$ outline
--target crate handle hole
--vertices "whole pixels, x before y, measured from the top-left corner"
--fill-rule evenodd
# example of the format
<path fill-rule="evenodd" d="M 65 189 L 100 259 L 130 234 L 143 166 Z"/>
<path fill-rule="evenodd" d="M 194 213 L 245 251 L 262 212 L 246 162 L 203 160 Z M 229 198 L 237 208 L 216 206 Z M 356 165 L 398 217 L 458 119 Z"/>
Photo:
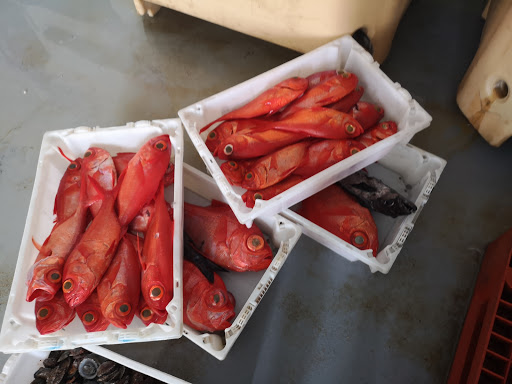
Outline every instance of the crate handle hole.
<path fill-rule="evenodd" d="M 494 88 L 494 93 L 497 98 L 502 99 L 506 98 L 508 96 L 509 90 L 508 84 L 503 80 L 499 80 L 495 83 Z"/>

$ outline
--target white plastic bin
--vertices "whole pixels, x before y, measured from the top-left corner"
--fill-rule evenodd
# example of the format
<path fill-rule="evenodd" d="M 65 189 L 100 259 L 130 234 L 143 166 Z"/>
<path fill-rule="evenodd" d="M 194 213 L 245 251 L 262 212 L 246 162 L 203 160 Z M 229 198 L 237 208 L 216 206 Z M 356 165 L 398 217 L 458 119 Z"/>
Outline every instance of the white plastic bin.
<path fill-rule="evenodd" d="M 381 71 L 377 62 L 350 36 L 345 36 L 231 88 L 180 110 L 179 115 L 193 143 L 228 203 L 233 210 L 240 222 L 250 226 L 255 218 L 276 214 L 356 171 L 382 158 L 398 143 L 406 143 L 419 131 L 429 126 L 432 117 L 398 83 L 394 83 Z M 205 145 L 206 136 L 216 125 L 199 135 L 201 128 L 228 112 L 240 107 L 250 101 L 263 92 L 285 79 L 295 76 L 305 77 L 313 73 L 330 69 L 345 70 L 356 74 L 365 90 L 363 100 L 374 102 L 382 106 L 386 112 L 383 120 L 392 120 L 398 123 L 398 132 L 393 135 L 305 180 L 292 188 L 267 201 L 257 200 L 254 209 L 247 208 L 242 200 L 241 195 L 246 191 L 242 188 L 231 186 L 220 169 L 221 161 L 215 158 Z"/>
<path fill-rule="evenodd" d="M 378 178 L 403 196 L 414 202 L 418 209 L 412 214 L 395 218 L 371 211 L 378 229 L 379 243 L 379 250 L 377 256 L 373 256 L 372 250 L 360 250 L 293 211 L 298 208 L 300 204 L 282 212 L 282 215 L 301 226 L 303 233 L 350 261 L 360 261 L 368 265 L 372 272 L 388 273 L 401 250 L 419 215 L 424 207 L 446 164 L 445 160 L 411 145 L 396 145 L 387 155 L 377 162 L 367 167 L 369 175 Z"/>
<path fill-rule="evenodd" d="M 185 336 L 219 360 L 224 360 L 228 353 L 243 330 L 252 314 L 256 309 L 264 295 L 275 278 L 301 235 L 300 227 L 279 215 L 262 217 L 256 220 L 256 224 L 269 239 L 270 243 L 274 245 L 277 249 L 272 262 L 265 271 L 253 272 L 218 272 L 226 286 L 227 290 L 234 295 L 236 302 L 235 310 L 236 316 L 232 326 L 225 330 L 223 337 L 217 334 L 201 333 L 185 325 L 183 332 Z M 185 190 L 184 201 L 199 205 L 207 205 L 212 199 L 227 202 L 221 193 L 212 178 L 184 163 L 183 179 Z"/>
<path fill-rule="evenodd" d="M 46 132 L 43 138 L 32 194 L 12 285 L 0 334 L 0 351 L 7 353 L 41 350 L 70 349 L 91 344 L 115 344 L 129 342 L 139 342 L 178 338 L 182 335 L 182 256 L 183 200 L 182 174 L 183 160 L 183 130 L 179 119 L 166 119 L 168 120 L 141 121 L 124 126 L 107 128 L 92 128 L 86 127 Z M 124 330 L 111 325 L 105 331 L 87 333 L 78 317 L 62 330 L 46 335 L 40 335 L 35 326 L 34 301 L 29 303 L 25 299 L 27 290 L 26 281 L 27 273 L 39 253 L 31 242 L 31 237 L 43 241 L 50 233 L 53 226 L 53 209 L 55 196 L 61 178 L 69 163 L 58 151 L 59 146 L 69 157 L 82 157 L 84 152 L 91 146 L 100 146 L 114 155 L 119 152 L 136 152 L 147 140 L 163 134 L 169 134 L 172 146 L 171 160 L 175 165 L 175 181 L 173 187 L 168 187 L 165 192 L 167 201 L 172 202 L 175 220 L 173 269 L 174 277 L 174 297 L 166 308 L 170 314 L 165 324 L 150 324 L 147 328 L 138 317 L 134 317 L 133 322 Z"/>

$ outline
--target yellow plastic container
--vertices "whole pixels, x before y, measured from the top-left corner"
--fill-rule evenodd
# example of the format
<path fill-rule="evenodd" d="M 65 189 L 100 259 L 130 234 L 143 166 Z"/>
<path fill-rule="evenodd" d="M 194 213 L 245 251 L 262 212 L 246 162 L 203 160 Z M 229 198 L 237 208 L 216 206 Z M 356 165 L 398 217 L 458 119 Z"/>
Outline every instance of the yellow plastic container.
<path fill-rule="evenodd" d="M 343 35 L 350 34 L 361 28 L 368 34 L 374 48 L 374 58 L 381 63 L 387 56 L 398 24 L 410 0 L 332 0 L 317 2 L 306 0 L 224 0 L 194 1 L 172 0 L 133 0 L 139 14 L 152 16 L 158 12 L 159 6 L 167 7 L 252 36 L 304 53 L 327 43 Z"/>

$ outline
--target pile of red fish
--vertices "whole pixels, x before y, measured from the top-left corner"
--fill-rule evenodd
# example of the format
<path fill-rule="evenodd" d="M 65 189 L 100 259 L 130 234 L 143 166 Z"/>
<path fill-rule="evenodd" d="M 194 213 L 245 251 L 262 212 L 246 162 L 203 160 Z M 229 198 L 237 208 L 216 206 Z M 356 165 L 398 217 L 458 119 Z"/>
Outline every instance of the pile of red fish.
<path fill-rule="evenodd" d="M 273 254 L 269 244 L 265 241 L 262 231 L 255 225 L 249 228 L 239 222 L 230 207 L 222 202 L 212 201 L 210 206 L 204 207 L 185 203 L 185 220 L 184 231 L 187 235 L 185 246 L 185 256 L 183 273 L 184 287 L 184 307 L 183 322 L 196 330 L 210 332 L 221 331 L 231 326 L 231 322 L 235 316 L 235 300 L 232 294 L 228 292 L 224 283 L 219 275 L 211 270 L 208 278 L 208 272 L 201 268 L 205 258 L 208 263 L 207 269 L 227 270 L 235 272 L 258 271 L 268 268 L 273 258 Z"/>
<path fill-rule="evenodd" d="M 230 184 L 243 187 L 247 191 L 242 197 L 247 206 L 253 208 L 256 199 L 268 200 L 311 176 L 397 132 L 397 124 L 392 121 L 380 122 L 384 115 L 384 109 L 369 102 L 360 101 L 364 91 L 355 74 L 331 70 L 312 74 L 306 78 L 295 77 L 285 80 L 263 93 L 247 104 L 221 117 L 202 128 L 201 133 L 216 123 L 223 122 L 208 133 L 205 144 L 220 160 L 228 160 L 220 166 Z"/>
<path fill-rule="evenodd" d="M 83 158 L 72 159 L 60 182 L 54 204 L 55 224 L 49 236 L 41 246 L 32 240 L 39 253 L 28 274 L 26 301 L 35 301 L 36 327 L 42 335 L 60 330 L 72 321 L 77 312 L 87 332 L 106 330 L 110 323 L 119 328 L 126 328 L 137 314 L 146 325 L 154 322 L 162 324 L 167 318 L 166 306 L 173 297 L 173 269 L 172 254 L 174 225 L 168 205 L 164 197 L 164 187 L 174 182 L 174 167 L 171 161 L 171 143 L 168 134 L 151 139 L 143 145 L 137 153 L 121 153 L 113 157 L 104 149 L 92 147 L 85 152 Z"/>

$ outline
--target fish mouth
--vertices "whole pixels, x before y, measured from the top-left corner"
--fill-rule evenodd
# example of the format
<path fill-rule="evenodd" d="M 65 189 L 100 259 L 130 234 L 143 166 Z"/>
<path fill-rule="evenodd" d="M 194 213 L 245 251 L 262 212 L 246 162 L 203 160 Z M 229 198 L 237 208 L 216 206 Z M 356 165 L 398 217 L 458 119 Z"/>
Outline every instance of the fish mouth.
<path fill-rule="evenodd" d="M 53 290 L 49 287 L 45 288 L 41 288 L 29 289 L 27 293 L 27 298 L 25 299 L 29 302 L 30 302 L 36 299 L 39 299 L 39 301 L 47 301 L 51 300 L 54 296 L 55 294 L 55 290 Z"/>

